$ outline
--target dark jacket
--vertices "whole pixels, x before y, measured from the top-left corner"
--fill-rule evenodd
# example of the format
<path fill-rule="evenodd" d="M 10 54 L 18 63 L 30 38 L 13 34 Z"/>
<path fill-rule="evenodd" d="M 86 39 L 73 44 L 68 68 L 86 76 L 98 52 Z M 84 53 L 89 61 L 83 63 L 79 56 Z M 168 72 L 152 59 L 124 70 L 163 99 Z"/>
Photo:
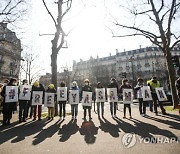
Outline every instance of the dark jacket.
<path fill-rule="evenodd" d="M 132 89 L 131 85 L 122 84 L 120 87 L 119 91 L 120 95 L 121 100 L 123 97 L 123 89 Z"/>
<path fill-rule="evenodd" d="M 37 86 L 36 88 L 33 84 L 32 88 L 32 92 L 35 91 L 43 91 L 43 103 L 44 101 L 45 90 L 42 84 L 39 84 L 38 88 Z M 31 96 L 31 101 L 32 99 L 32 94 Z"/>
<path fill-rule="evenodd" d="M 117 95 L 119 92 L 119 90 L 117 82 L 112 82 L 114 83 L 110 83 L 108 86 L 108 88 L 117 88 Z"/>
<path fill-rule="evenodd" d="M 180 79 L 177 79 L 175 83 L 176 88 L 180 94 Z"/>

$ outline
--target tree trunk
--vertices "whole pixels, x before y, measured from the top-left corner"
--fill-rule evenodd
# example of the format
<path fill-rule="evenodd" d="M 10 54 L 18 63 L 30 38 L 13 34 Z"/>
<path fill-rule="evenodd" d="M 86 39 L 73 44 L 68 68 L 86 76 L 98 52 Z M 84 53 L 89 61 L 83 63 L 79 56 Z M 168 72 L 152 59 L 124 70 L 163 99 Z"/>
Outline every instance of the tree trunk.
<path fill-rule="evenodd" d="M 171 58 L 171 54 L 169 50 L 168 48 L 166 53 L 168 54 L 166 56 L 167 66 L 169 77 L 170 86 L 171 90 L 173 105 L 174 109 L 178 107 L 178 103 L 179 101 L 178 96 L 177 94 L 175 85 L 176 75 L 173 65 Z"/>
<path fill-rule="evenodd" d="M 51 64 L 52 74 L 51 81 L 53 85 L 54 83 L 54 85 L 57 90 L 57 54 L 53 52 L 52 51 L 51 60 Z M 56 101 L 55 103 L 55 116 L 59 115 L 58 114 L 58 105 Z"/>

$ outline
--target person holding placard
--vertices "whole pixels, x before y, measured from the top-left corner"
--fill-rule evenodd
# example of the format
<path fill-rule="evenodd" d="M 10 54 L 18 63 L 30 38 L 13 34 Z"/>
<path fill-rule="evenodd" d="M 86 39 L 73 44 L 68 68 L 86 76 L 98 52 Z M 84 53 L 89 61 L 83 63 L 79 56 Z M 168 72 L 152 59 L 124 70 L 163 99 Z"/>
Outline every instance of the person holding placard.
<path fill-rule="evenodd" d="M 44 94 L 45 90 L 42 84 L 41 84 L 37 81 L 35 81 L 32 87 L 32 93 L 35 92 L 42 92 L 43 93 L 42 100 L 43 102 Z M 36 119 L 37 107 L 38 109 L 38 120 L 41 120 L 42 107 L 42 103 L 41 105 L 33 105 L 32 103 L 33 107 L 33 121 L 37 120 Z"/>
<path fill-rule="evenodd" d="M 127 79 L 123 79 L 122 81 L 122 85 L 120 87 L 119 91 L 121 96 L 123 96 L 123 90 L 126 89 L 132 89 L 131 85 L 130 85 L 128 80 Z M 130 118 L 132 118 L 131 111 L 131 104 L 124 104 L 124 117 L 122 118 L 126 118 L 126 108 L 130 109 L 129 110 L 129 114 Z"/>
<path fill-rule="evenodd" d="M 95 102 L 97 103 L 97 108 L 98 118 L 100 118 L 100 104 L 101 106 L 101 114 L 103 118 L 104 116 L 104 101 L 101 102 L 97 101 L 99 102 Z M 106 98 L 105 94 L 103 97 L 103 91 L 99 91 L 98 94 L 96 92 L 96 101 L 98 96 L 99 98 L 100 99 L 104 99 L 105 100 L 105 96 Z M 103 87 L 101 82 L 98 82 L 97 85 L 97 89 L 102 89 Z M 105 88 L 104 89 L 105 91 Z"/>
<path fill-rule="evenodd" d="M 145 116 L 146 114 L 146 103 L 144 100 L 143 102 L 142 89 L 144 85 L 144 80 L 142 78 L 138 78 L 137 82 L 138 82 L 135 88 L 134 88 L 137 92 L 137 96 L 139 103 L 139 111 L 141 116 Z"/>
<path fill-rule="evenodd" d="M 66 112 L 66 105 L 67 99 L 65 100 L 59 101 L 59 115 L 61 120 L 62 118 L 62 111 L 63 113 L 63 120 L 65 120 Z M 61 81 L 60 86 L 61 87 L 66 87 L 66 83 L 63 81 Z M 62 95 L 64 95 L 68 96 L 67 95 L 67 91 L 65 91 L 66 94 L 64 94 L 64 93 L 64 91 Z"/>
<path fill-rule="evenodd" d="M 48 109 L 48 120 L 52 119 L 53 120 L 54 119 L 55 109 L 55 96 L 56 90 L 54 86 L 54 84 L 49 84 L 48 89 L 45 91 L 48 93 L 53 93 L 54 95 L 54 99 L 51 101 L 53 101 L 53 105 L 50 106 L 52 107 L 48 106 L 47 105 Z"/>
<path fill-rule="evenodd" d="M 10 83 L 6 83 L 8 84 L 4 86 L 2 92 L 1 91 L 1 95 L 4 99 L 3 100 L 3 112 L 2 110 L 3 116 L 3 125 L 9 125 L 10 123 L 10 119 L 11 121 L 13 111 L 17 110 L 18 93 L 17 80 L 15 78 L 11 78 L 9 82 Z M 14 100 L 16 97 L 16 101 L 7 101 L 9 98 L 9 100 L 12 99 Z M 7 87 L 11 87 L 10 91 L 6 90 L 9 88 Z M 15 90 L 16 88 L 17 90 L 17 91 Z M 9 97 L 8 99 L 6 98 Z"/>
<path fill-rule="evenodd" d="M 26 114 L 27 110 L 28 100 L 22 99 L 19 97 L 19 122 L 26 122 L 26 118 L 27 112 Z M 27 92 L 26 89 L 22 89 L 23 84 L 24 85 L 28 85 L 28 82 L 25 78 L 22 83 L 22 87 L 21 85 L 19 88 L 20 95 L 22 92 L 24 96 Z"/>
<path fill-rule="evenodd" d="M 79 100 L 79 95 L 77 95 L 78 94 L 69 93 L 69 97 L 71 97 L 72 95 L 73 101 L 74 102 L 76 103 L 69 102 L 71 103 L 71 108 L 72 120 L 75 120 L 73 119 L 77 120 L 78 109 L 78 105 L 79 101 L 77 102 L 76 101 L 76 97 L 78 97 L 77 99 Z M 79 94 L 79 88 L 76 81 L 74 81 L 72 82 L 72 86 L 70 90 L 71 91 L 77 91 L 78 93 Z M 69 100 L 70 102 L 70 99 Z"/>
<path fill-rule="evenodd" d="M 82 88 L 81 95 L 81 99 L 83 95 L 83 92 L 92 92 L 92 87 L 91 87 L 88 79 L 85 79 L 84 82 L 85 84 Z M 89 118 L 90 121 L 92 119 L 91 114 L 91 108 L 93 107 L 89 106 L 83 106 L 84 112 L 84 116 L 83 120 L 86 120 L 86 115 L 87 111 L 85 110 L 88 110 Z M 90 101 L 92 101 L 91 99 Z"/>
<path fill-rule="evenodd" d="M 110 102 L 110 109 L 111 115 L 112 117 L 116 117 L 117 103 L 118 102 Z M 115 78 L 113 78 L 115 77 L 111 78 L 110 83 L 108 86 L 108 88 L 116 88 L 117 90 L 117 96 L 119 94 L 119 90 L 117 82 Z"/>
<path fill-rule="evenodd" d="M 153 101 L 154 109 L 155 114 L 158 115 L 157 106 L 157 100 L 159 103 L 159 105 L 162 112 L 162 114 L 166 114 L 166 112 L 162 104 L 162 102 L 158 101 L 158 99 L 155 89 L 159 87 L 160 87 L 160 82 L 156 79 L 158 78 L 154 77 L 152 79 L 147 82 L 147 83 L 150 88 L 152 96 Z"/>

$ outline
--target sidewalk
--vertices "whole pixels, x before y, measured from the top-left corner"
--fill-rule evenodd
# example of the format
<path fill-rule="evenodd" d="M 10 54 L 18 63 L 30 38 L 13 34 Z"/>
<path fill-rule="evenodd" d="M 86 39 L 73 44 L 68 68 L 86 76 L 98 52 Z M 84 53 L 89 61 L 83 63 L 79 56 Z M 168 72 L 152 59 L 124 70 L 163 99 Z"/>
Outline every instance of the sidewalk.
<path fill-rule="evenodd" d="M 59 121 L 59 117 L 55 117 L 54 121 L 47 121 L 45 118 L 40 121 L 35 121 L 35 122 L 30 119 L 25 123 L 18 124 L 18 115 L 17 113 L 13 115 L 12 124 L 9 126 L 0 126 L 0 154 L 12 153 L 15 154 L 25 153 L 27 154 L 32 153 L 37 154 L 41 153 L 46 154 L 46 153 L 61 154 L 85 154 L 101 154 L 99 153 L 107 154 L 132 153 L 145 154 L 151 153 L 155 154 L 157 153 L 170 154 L 168 153 L 178 154 L 180 150 L 180 144 L 176 142 L 180 135 L 180 117 L 178 116 L 178 112 L 167 112 L 170 114 L 166 116 L 159 114 L 159 116 L 155 116 L 154 113 L 147 112 L 148 116 L 146 118 L 139 115 L 138 109 L 138 105 L 132 105 L 132 113 L 133 119 L 123 119 L 122 105 L 119 105 L 119 111 L 117 113 L 118 118 L 114 119 L 110 116 L 109 106 L 106 104 L 105 110 L 105 114 L 104 119 L 98 119 L 96 114 L 92 109 L 92 116 L 93 118 L 91 122 L 84 122 L 82 119 L 83 115 L 83 111 L 81 105 L 79 105 L 80 110 L 78 116 L 77 122 L 71 122 L 71 116 L 67 116 L 64 121 Z M 122 139 L 125 133 L 134 133 L 136 136 L 136 141 L 135 145 L 129 148 L 122 143 Z M 172 139 L 177 138 L 173 143 L 159 143 L 150 143 L 142 139 L 149 139 L 151 138 Z M 2 115 L 0 115 L 0 120 L 2 120 Z M 67 108 L 68 113 L 71 109 Z M 134 143 L 132 141 L 129 145 Z"/>

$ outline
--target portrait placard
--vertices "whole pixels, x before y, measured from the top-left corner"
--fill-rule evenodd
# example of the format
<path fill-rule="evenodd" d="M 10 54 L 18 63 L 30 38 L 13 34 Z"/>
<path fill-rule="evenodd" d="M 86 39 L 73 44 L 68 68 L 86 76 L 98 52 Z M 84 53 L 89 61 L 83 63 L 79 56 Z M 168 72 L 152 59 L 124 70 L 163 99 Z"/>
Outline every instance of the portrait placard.
<path fill-rule="evenodd" d="M 57 92 L 57 101 L 67 101 L 67 87 L 58 87 Z"/>
<path fill-rule="evenodd" d="M 5 94 L 6 92 L 5 101 L 6 103 L 13 102 L 18 102 L 18 86 L 6 86 L 6 90 Z"/>
<path fill-rule="evenodd" d="M 79 90 L 69 90 L 69 103 L 72 104 L 79 104 Z"/>
<path fill-rule="evenodd" d="M 150 87 L 148 86 L 143 86 L 141 89 L 142 93 L 143 101 L 148 101 L 152 100 L 152 95 L 151 94 Z"/>
<path fill-rule="evenodd" d="M 33 91 L 32 94 L 32 105 L 42 105 L 43 95 L 43 91 Z"/>
<path fill-rule="evenodd" d="M 32 86 L 28 85 L 21 85 L 20 87 L 19 100 L 30 100 L 31 98 L 31 92 Z"/>
<path fill-rule="evenodd" d="M 96 102 L 105 102 L 106 101 L 105 92 L 105 88 L 96 88 Z"/>
<path fill-rule="evenodd" d="M 82 106 L 91 106 L 92 104 L 92 92 L 83 91 L 82 96 L 83 97 L 82 100 Z"/>
<path fill-rule="evenodd" d="M 108 102 L 118 102 L 117 89 L 118 88 L 107 88 L 107 92 Z"/>
<path fill-rule="evenodd" d="M 133 103 L 133 90 L 131 89 L 123 89 L 123 103 L 125 104 L 129 104 Z"/>
<path fill-rule="evenodd" d="M 50 93 L 46 92 L 45 94 L 44 105 L 46 107 L 54 107 L 54 98 L 55 94 L 54 93 Z"/>
<path fill-rule="evenodd" d="M 156 93 L 159 101 L 167 101 L 167 97 L 163 89 L 163 87 L 158 87 L 160 88 L 155 88 Z"/>

